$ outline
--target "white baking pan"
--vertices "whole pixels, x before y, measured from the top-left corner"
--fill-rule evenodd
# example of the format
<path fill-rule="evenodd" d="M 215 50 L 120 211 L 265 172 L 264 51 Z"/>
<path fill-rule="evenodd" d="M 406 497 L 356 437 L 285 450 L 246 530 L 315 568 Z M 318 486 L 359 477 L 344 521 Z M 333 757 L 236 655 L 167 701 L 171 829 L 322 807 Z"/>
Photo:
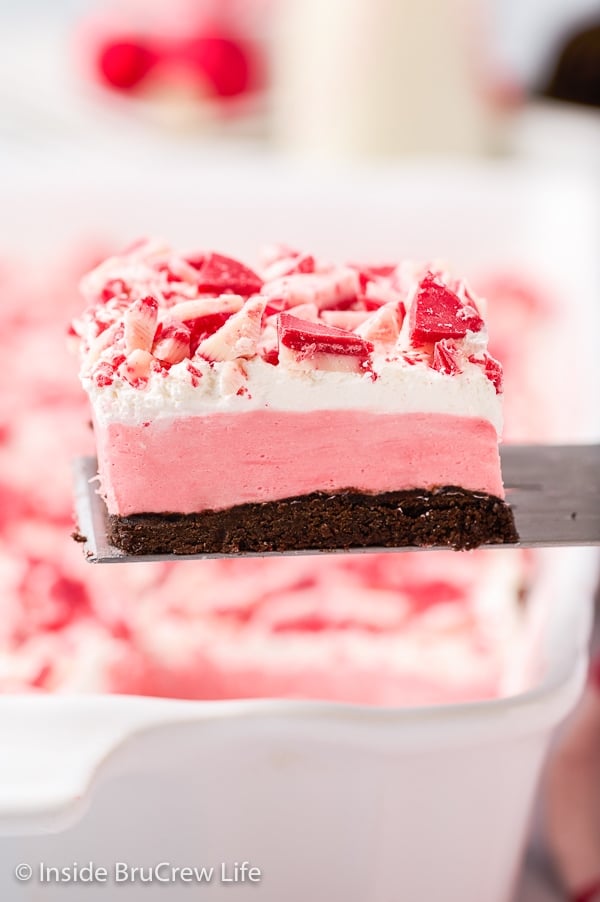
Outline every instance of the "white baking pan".
<path fill-rule="evenodd" d="M 122 697 L 6 697 L 0 700 L 0 893 L 1 899 L 67 899 L 65 884 L 40 884 L 40 864 L 74 868 L 75 863 L 105 867 L 114 885 L 115 867 L 156 866 L 164 862 L 177 867 L 214 867 L 247 861 L 262 871 L 261 884 L 236 884 L 239 897 L 304 902 L 308 898 L 346 902 L 395 902 L 399 899 L 506 902 L 510 895 L 526 833 L 531 802 L 552 731 L 574 705 L 583 684 L 596 559 L 589 549 L 552 552 L 531 599 L 529 658 L 540 672 L 532 689 L 502 700 L 416 709 L 381 709 L 313 702 L 260 701 L 190 702 Z M 155 882 L 151 890 L 173 900 L 193 897 L 190 884 Z M 118 884 L 128 900 L 148 898 L 147 883 Z M 217 877 L 202 889 L 210 898 L 223 899 L 232 888 Z M 35 869 L 31 881 L 18 883 L 13 870 L 22 863 Z"/>
<path fill-rule="evenodd" d="M 500 700 L 464 705 L 409 709 L 377 709 L 314 702 L 260 701 L 194 702 L 116 697 L 2 697 L 0 706 L 0 899 L 59 900 L 92 896 L 138 900 L 153 898 L 259 898 L 268 902 L 422 902 L 508 902 L 518 867 L 536 783 L 552 732 L 574 705 L 584 680 L 596 558 L 593 550 L 566 549 L 543 553 L 541 572 L 530 601 L 526 647 L 515 661 L 515 695 Z M 33 261 L 91 233 L 127 241 L 140 233 L 157 233 L 192 246 L 208 244 L 251 258 L 260 241 L 283 240 L 339 257 L 446 256 L 469 270 L 500 264 L 520 267 L 539 276 L 568 302 L 560 328 L 563 356 L 548 368 L 550 391 L 561 385 L 580 402 L 576 419 L 557 416 L 553 440 L 588 440 L 599 438 L 598 409 L 593 407 L 599 284 L 595 254 L 600 242 L 590 185 L 529 169 L 436 164 L 376 173 L 298 173 L 273 160 L 241 164 L 200 156 L 192 168 L 183 163 L 166 183 L 159 168 L 139 160 L 127 171 L 60 165 L 2 171 L 0 247 L 12 247 Z M 108 884 L 74 887 L 40 882 L 40 862 L 73 876 L 83 864 L 106 868 Z M 211 883 L 170 882 L 170 867 L 215 868 Z M 248 862 L 261 871 L 260 882 L 221 882 L 241 872 L 233 863 Z M 151 884 L 114 878 L 161 864 Z M 33 868 L 32 879 L 18 881 L 13 872 L 19 864 Z M 526 671 L 530 687 L 519 688 Z"/>

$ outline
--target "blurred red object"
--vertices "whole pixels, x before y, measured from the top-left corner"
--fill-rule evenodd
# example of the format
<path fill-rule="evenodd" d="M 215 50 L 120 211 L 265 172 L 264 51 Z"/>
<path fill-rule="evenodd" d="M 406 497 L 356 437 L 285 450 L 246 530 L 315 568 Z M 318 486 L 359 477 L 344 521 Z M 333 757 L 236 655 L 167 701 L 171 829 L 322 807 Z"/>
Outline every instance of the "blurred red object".
<path fill-rule="evenodd" d="M 596 900 L 600 899 L 600 877 L 593 884 L 572 896 L 570 902 L 593 902 Z"/>
<path fill-rule="evenodd" d="M 258 68 L 255 64 L 254 54 L 250 47 L 242 41 L 211 32 L 206 32 L 187 40 L 153 44 L 151 38 L 134 38 L 117 35 L 113 38 L 102 42 L 94 51 L 94 66 L 100 81 L 108 87 L 125 92 L 136 90 L 149 74 L 160 67 L 162 77 L 168 80 L 171 70 L 186 71 L 193 78 L 209 84 L 215 95 L 222 98 L 235 97 L 253 88 L 256 83 L 254 75 Z"/>
<path fill-rule="evenodd" d="M 181 48 L 177 58 L 189 65 L 193 71 L 208 79 L 216 94 L 221 97 L 232 97 L 246 92 L 252 86 L 253 59 L 248 47 L 238 41 L 223 37 L 207 35 L 193 40 Z"/>
<path fill-rule="evenodd" d="M 118 38 L 113 41 L 102 44 L 98 50 L 96 62 L 99 77 L 107 86 L 120 90 L 126 91 L 134 89 L 149 73 L 153 69 L 160 57 L 158 53 L 146 44 L 139 40 L 123 38 Z"/>
<path fill-rule="evenodd" d="M 96 10 L 81 22 L 75 34 L 76 48 L 88 78 L 108 90 L 136 98 L 145 99 L 185 96 L 225 107 L 228 101 L 258 93 L 266 86 L 266 56 L 265 29 L 270 19 L 267 8 L 256 0 L 245 7 L 245 15 L 241 15 L 240 6 L 224 0 L 215 4 L 212 0 L 159 2 L 147 5 L 128 0 L 122 4 Z"/>

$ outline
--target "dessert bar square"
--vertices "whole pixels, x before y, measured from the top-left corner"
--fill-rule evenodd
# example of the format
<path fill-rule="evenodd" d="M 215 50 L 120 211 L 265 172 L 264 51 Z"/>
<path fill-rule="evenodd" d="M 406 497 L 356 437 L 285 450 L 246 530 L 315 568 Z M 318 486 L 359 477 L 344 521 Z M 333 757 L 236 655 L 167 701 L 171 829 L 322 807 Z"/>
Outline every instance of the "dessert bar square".
<path fill-rule="evenodd" d="M 158 241 L 143 241 L 99 265 L 81 284 L 89 307 L 74 324 L 81 352 L 81 377 L 92 404 L 101 494 L 108 508 L 111 541 L 131 554 L 235 553 L 364 547 L 449 546 L 457 549 L 517 541 L 513 517 L 504 497 L 498 448 L 502 417 L 502 367 L 488 352 L 484 304 L 466 283 L 437 264 L 402 263 L 385 265 L 333 264 L 282 246 L 267 248 L 256 269 L 220 253 L 180 254 Z"/>

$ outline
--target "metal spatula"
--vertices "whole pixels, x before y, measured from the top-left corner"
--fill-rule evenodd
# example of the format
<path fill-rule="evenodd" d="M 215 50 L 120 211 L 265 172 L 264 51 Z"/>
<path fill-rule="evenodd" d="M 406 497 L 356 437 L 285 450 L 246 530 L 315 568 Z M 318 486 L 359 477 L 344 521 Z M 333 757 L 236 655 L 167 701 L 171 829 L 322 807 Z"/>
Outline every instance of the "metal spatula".
<path fill-rule="evenodd" d="M 489 548 L 546 547 L 600 545 L 600 445 L 547 446 L 543 445 L 508 445 L 501 449 L 502 469 L 508 502 L 513 509 L 520 542 L 515 545 L 490 545 Z M 94 563 L 107 563 L 249 556 L 266 556 L 258 553 L 223 554 L 157 555 L 129 555 L 112 546 L 107 539 L 106 521 L 107 515 L 104 503 L 96 492 L 96 482 L 89 483 L 97 473 L 95 458 L 88 457 L 75 460 L 76 510 L 80 534 L 87 560 Z M 419 550 L 411 547 L 399 548 L 362 547 L 349 549 L 331 549 L 335 553 L 381 552 Z M 330 553 L 307 549 L 300 551 L 289 551 L 284 554 Z"/>

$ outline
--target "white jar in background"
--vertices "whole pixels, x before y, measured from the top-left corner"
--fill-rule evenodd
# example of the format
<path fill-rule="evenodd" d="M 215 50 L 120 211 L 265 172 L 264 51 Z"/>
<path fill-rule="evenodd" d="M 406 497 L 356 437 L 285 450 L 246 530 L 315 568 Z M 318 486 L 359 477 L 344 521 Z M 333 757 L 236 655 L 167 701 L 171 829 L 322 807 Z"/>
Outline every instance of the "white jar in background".
<path fill-rule="evenodd" d="M 489 113 L 477 74 L 478 62 L 477 38 L 481 29 L 477 5 L 470 0 L 279 0 L 274 52 L 274 136 L 279 145 L 312 156 L 335 158 L 408 153 L 474 153 L 486 150 L 490 141 Z"/>

